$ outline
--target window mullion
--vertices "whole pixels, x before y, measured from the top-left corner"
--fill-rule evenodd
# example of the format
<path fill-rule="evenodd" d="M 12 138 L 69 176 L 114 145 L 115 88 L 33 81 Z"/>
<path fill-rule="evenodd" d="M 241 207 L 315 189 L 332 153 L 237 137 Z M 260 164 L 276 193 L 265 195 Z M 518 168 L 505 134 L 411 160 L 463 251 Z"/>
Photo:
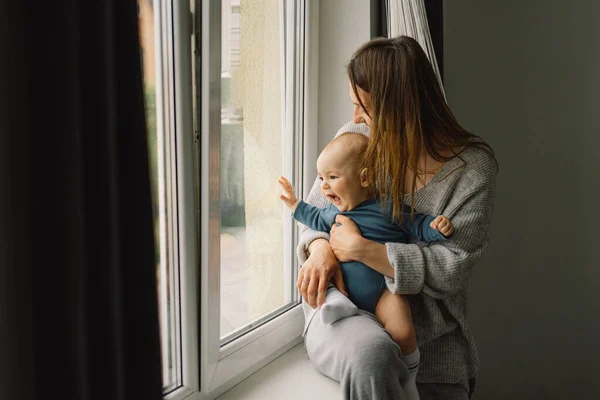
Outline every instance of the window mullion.
<path fill-rule="evenodd" d="M 200 193 L 200 341 L 200 388 L 202 392 L 208 392 L 219 361 L 219 357 L 220 283 L 220 189 L 221 101 L 221 2 L 216 0 L 200 1 L 196 0 L 196 8 L 198 12 L 196 33 L 199 37 L 200 50 L 196 55 L 196 88 L 198 95 L 197 115 L 200 132 L 199 181 Z"/>

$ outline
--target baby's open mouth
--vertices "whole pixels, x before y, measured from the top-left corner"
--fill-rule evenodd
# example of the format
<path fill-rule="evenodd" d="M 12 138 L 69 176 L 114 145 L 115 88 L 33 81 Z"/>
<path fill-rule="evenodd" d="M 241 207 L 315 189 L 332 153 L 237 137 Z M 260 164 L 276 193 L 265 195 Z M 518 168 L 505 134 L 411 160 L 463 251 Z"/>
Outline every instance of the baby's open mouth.
<path fill-rule="evenodd" d="M 340 200 L 340 198 L 338 196 L 330 194 L 327 195 L 327 196 L 330 200 L 331 201 L 335 203 L 339 202 Z"/>

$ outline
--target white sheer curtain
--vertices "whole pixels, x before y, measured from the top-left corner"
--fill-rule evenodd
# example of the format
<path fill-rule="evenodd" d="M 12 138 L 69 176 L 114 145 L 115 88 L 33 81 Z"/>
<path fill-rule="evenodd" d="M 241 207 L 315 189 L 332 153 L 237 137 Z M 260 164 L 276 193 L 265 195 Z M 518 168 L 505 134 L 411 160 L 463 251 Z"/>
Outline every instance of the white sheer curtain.
<path fill-rule="evenodd" d="M 411 37 L 418 41 L 430 60 L 443 92 L 444 90 L 436 58 L 429 28 L 424 2 L 424 0 L 386 0 L 387 22 L 388 37 L 395 37 L 403 35 Z"/>

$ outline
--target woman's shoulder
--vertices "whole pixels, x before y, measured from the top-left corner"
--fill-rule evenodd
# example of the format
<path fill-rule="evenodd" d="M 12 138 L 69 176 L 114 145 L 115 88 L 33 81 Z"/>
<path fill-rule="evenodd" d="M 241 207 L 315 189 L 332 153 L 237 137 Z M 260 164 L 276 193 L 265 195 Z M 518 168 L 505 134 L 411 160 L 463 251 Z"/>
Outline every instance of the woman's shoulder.
<path fill-rule="evenodd" d="M 497 171 L 497 165 L 495 157 L 488 149 L 481 147 L 476 147 L 472 146 L 465 149 L 459 155 L 459 157 L 463 158 L 467 165 L 470 165 L 474 170 L 482 172 L 492 172 L 495 174 Z"/>
<path fill-rule="evenodd" d="M 457 178 L 467 180 L 473 183 L 483 183 L 495 181 L 495 177 L 498 169 L 494 155 L 485 148 L 472 146 L 464 149 L 452 160 L 450 161 L 445 169 L 447 175 L 457 174 Z"/>

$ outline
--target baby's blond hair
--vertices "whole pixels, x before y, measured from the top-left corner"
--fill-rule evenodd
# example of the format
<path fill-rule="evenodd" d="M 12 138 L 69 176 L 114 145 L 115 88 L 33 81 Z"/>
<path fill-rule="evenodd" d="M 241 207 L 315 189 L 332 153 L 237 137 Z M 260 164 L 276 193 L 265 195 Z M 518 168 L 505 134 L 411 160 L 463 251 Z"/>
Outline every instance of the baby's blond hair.
<path fill-rule="evenodd" d="M 363 157 L 367 147 L 368 141 L 368 137 L 363 134 L 355 132 L 344 132 L 335 138 L 324 148 L 323 153 L 327 150 L 332 151 L 336 151 L 343 154 L 348 163 L 352 165 L 355 168 L 360 170 L 363 165 Z"/>

